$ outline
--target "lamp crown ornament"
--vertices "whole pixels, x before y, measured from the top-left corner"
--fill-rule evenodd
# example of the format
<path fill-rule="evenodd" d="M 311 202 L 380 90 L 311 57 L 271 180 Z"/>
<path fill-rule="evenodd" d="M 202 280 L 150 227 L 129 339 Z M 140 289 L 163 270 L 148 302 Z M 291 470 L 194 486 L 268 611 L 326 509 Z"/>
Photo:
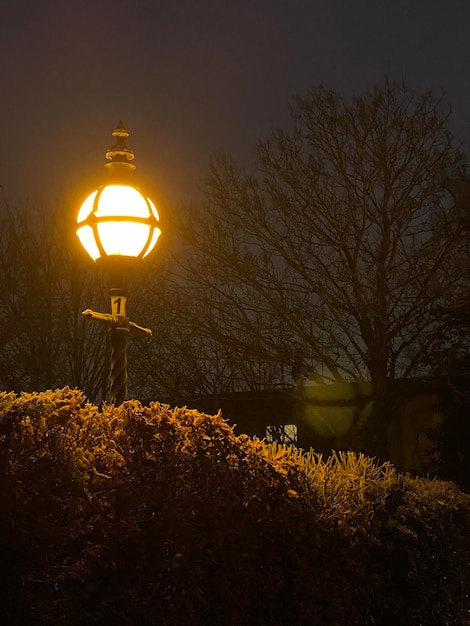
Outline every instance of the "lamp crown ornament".
<path fill-rule="evenodd" d="M 129 133 L 120 119 L 117 126 L 111 135 L 116 138 L 115 143 L 106 151 L 106 158 L 108 161 L 105 166 L 111 174 L 120 174 L 129 173 L 137 168 L 132 162 L 135 157 L 133 150 L 126 145 L 126 140 L 129 136 Z"/>

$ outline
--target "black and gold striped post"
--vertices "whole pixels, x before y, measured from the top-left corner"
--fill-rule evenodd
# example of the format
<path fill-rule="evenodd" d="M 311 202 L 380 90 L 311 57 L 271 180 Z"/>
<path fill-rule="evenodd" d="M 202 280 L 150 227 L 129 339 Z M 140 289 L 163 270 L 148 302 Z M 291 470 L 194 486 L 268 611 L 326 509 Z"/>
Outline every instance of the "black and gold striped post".
<path fill-rule="evenodd" d="M 127 397 L 127 338 L 129 331 L 129 321 L 126 317 L 126 312 L 125 308 L 127 297 L 123 290 L 117 289 L 110 289 L 110 295 L 112 315 L 116 319 L 116 323 L 109 330 L 111 350 L 110 387 L 111 402 L 117 405 L 121 405 Z"/>
<path fill-rule="evenodd" d="M 109 327 L 109 332 L 111 349 L 110 366 L 110 402 L 117 406 L 121 405 L 127 398 L 127 337 L 131 329 L 137 331 L 148 336 L 152 334 L 151 330 L 138 325 L 131 321 L 126 315 L 126 305 L 127 297 L 124 290 L 116 288 L 110 288 L 111 314 L 96 312 L 90 309 L 83 310 L 83 315 L 92 319 L 106 323 Z"/>

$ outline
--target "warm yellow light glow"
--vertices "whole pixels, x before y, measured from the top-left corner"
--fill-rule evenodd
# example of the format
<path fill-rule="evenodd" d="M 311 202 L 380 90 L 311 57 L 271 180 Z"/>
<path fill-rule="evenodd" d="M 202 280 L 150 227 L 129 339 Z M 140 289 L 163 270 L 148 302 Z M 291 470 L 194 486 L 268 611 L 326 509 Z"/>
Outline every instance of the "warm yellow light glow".
<path fill-rule="evenodd" d="M 78 236 L 83 246 L 90 256 L 95 260 L 103 256 L 118 256 L 141 257 L 147 256 L 155 245 L 161 232 L 157 225 L 159 217 L 155 205 L 136 188 L 129 185 L 115 185 L 105 186 L 95 191 L 86 198 L 79 211 L 77 219 L 78 226 L 77 231 Z"/>
<path fill-rule="evenodd" d="M 297 387 L 299 396 L 302 400 L 302 418 L 320 435 L 326 437 L 339 437 L 345 435 L 355 422 L 360 428 L 367 422 L 374 407 L 372 387 L 370 381 L 341 382 L 316 384 L 304 378 Z"/>

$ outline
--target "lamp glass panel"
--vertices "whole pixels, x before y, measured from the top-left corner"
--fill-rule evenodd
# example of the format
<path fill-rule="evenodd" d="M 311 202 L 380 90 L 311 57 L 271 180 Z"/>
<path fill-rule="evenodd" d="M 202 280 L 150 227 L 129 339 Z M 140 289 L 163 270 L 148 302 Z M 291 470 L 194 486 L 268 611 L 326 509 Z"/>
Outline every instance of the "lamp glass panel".
<path fill-rule="evenodd" d="M 150 198 L 147 198 L 148 203 L 149 203 L 155 218 L 156 218 L 157 222 L 159 219 L 159 217 L 157 209 L 155 205 Z"/>
<path fill-rule="evenodd" d="M 148 224 L 142 223 L 104 221 L 97 225 L 98 236 L 100 240 L 104 250 L 107 255 L 118 255 L 136 257 L 140 255 L 145 246 L 149 236 L 149 232 L 150 228 Z"/>
<path fill-rule="evenodd" d="M 152 250 L 154 248 L 161 233 L 161 231 L 159 228 L 155 227 L 152 234 L 152 238 L 148 247 L 144 255 L 143 254 L 144 259 Z"/>
<path fill-rule="evenodd" d="M 88 224 L 83 226 L 77 229 L 77 234 L 83 247 L 92 259 L 95 260 L 100 257 L 100 252 L 96 244 L 94 236 L 93 230 Z"/>
<path fill-rule="evenodd" d="M 79 224 L 85 220 L 89 216 L 93 209 L 93 204 L 98 190 L 96 190 L 87 197 L 81 206 L 77 218 L 77 223 Z"/>
<path fill-rule="evenodd" d="M 136 188 L 130 186 L 120 185 L 108 185 L 102 191 L 99 199 L 98 206 L 95 214 L 97 218 L 115 216 L 123 217 L 124 216 L 145 218 L 151 215 L 146 200 Z"/>

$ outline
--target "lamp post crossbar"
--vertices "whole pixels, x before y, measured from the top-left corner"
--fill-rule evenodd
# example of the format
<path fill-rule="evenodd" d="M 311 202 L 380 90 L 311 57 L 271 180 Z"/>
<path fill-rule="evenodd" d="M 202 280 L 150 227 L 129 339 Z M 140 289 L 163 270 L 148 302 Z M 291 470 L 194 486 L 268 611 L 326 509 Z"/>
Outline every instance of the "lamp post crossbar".
<path fill-rule="evenodd" d="M 127 397 L 127 336 L 130 330 L 134 330 L 149 337 L 152 333 L 151 329 L 143 327 L 133 322 L 126 316 L 97 312 L 90 309 L 86 309 L 81 313 L 86 317 L 104 323 L 109 327 L 111 348 L 110 387 L 110 402 L 118 406 L 122 404 Z"/>

